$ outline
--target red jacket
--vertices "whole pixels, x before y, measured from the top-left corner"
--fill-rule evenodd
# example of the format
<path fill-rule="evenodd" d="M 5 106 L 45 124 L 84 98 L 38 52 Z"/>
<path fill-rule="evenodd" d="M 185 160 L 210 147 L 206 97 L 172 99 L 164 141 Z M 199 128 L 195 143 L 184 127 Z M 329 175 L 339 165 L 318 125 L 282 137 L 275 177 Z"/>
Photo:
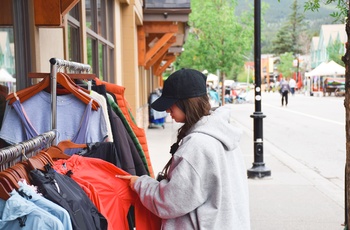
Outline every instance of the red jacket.
<path fill-rule="evenodd" d="M 84 157 L 76 155 L 72 155 L 68 160 L 59 160 L 55 161 L 54 169 L 63 174 L 72 171 L 71 178 L 74 180 L 84 188 L 89 190 L 89 196 L 94 198 L 92 200 L 103 216 L 105 216 L 108 221 L 108 230 L 129 230 L 127 216 L 130 206 L 134 204 L 135 210 L 135 225 L 137 226 L 137 230 L 159 230 L 161 225 L 161 219 L 156 216 L 143 206 L 137 194 L 131 190 L 128 184 L 130 181 L 114 177 L 117 175 L 129 175 L 129 174 L 112 164 L 103 160 L 95 158 Z"/>

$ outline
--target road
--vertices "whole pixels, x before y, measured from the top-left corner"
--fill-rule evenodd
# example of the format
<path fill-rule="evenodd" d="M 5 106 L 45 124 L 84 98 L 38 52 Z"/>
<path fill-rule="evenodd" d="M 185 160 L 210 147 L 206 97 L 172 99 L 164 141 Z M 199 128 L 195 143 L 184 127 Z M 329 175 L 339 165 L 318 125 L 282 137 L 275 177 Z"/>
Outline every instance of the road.
<path fill-rule="evenodd" d="M 341 188 L 344 189 L 344 173 L 346 153 L 345 139 L 345 118 L 344 97 L 331 97 L 306 96 L 302 94 L 296 94 L 293 96 L 289 95 L 289 103 L 287 107 L 282 107 L 280 94 L 276 93 L 262 93 L 262 113 L 267 116 L 263 120 L 263 136 L 264 142 L 268 142 L 278 149 L 317 173 Z M 253 119 L 249 117 L 255 110 L 254 104 L 234 104 L 235 118 L 241 125 L 250 130 L 253 130 Z"/>

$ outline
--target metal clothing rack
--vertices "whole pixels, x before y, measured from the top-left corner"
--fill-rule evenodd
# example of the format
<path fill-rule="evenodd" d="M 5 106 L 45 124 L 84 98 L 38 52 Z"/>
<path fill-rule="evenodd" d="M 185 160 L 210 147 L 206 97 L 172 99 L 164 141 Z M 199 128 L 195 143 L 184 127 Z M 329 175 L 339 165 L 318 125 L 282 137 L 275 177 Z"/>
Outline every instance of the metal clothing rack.
<path fill-rule="evenodd" d="M 29 158 L 34 155 L 39 151 L 47 148 L 51 146 L 53 141 L 56 136 L 56 132 L 52 130 L 47 132 L 46 132 L 28 140 L 0 149 L 0 171 L 1 171 L 14 165 L 17 163 Z"/>
<path fill-rule="evenodd" d="M 23 160 L 29 158 L 34 155 L 41 150 L 49 147 L 52 145 L 56 145 L 57 129 L 57 75 L 58 71 L 62 68 L 67 68 L 71 71 L 77 73 L 89 72 L 92 66 L 84 64 L 60 59 L 56 58 L 52 58 L 49 60 L 51 65 L 50 72 L 51 103 L 51 114 L 52 118 L 51 127 L 50 131 L 41 134 L 35 137 L 25 141 L 0 149 L 0 171 L 10 167 Z"/>
<path fill-rule="evenodd" d="M 51 130 L 56 130 L 57 128 L 57 78 L 56 76 L 59 69 L 63 67 L 68 68 L 72 71 L 81 73 L 82 72 L 88 72 L 91 70 L 91 66 L 86 64 L 79 63 L 56 58 L 51 58 L 50 60 L 51 68 L 50 66 L 50 71 L 51 99 L 51 107 L 52 117 L 51 126 Z M 53 144 L 57 144 L 56 138 Z"/>

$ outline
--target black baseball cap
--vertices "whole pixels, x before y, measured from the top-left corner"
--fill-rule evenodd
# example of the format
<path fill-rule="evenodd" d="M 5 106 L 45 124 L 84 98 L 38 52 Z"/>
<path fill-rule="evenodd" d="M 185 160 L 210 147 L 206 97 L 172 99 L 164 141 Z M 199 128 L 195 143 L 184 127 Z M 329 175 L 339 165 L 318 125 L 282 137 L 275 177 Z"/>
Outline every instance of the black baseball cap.
<path fill-rule="evenodd" d="M 173 73 L 164 81 L 164 85 L 161 96 L 151 104 L 152 108 L 158 111 L 164 111 L 171 107 L 175 103 L 180 100 L 196 97 L 204 96 L 207 92 L 206 83 L 206 75 L 196 70 L 192 69 L 187 69 L 183 68 Z"/>

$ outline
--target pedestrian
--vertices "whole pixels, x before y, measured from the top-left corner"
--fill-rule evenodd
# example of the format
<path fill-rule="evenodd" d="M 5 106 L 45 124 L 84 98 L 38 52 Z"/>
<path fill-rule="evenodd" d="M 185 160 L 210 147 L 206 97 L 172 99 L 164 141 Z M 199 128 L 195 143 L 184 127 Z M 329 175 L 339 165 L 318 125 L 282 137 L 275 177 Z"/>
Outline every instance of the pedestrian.
<path fill-rule="evenodd" d="M 182 69 L 172 73 L 164 83 L 163 92 L 160 98 L 151 104 L 152 108 L 159 111 L 167 111 L 175 121 L 184 124 L 178 129 L 177 141 L 171 147 L 171 158 L 157 179 L 146 176 L 116 176 L 128 180 L 131 187 L 139 196 L 144 206 L 162 219 L 162 229 L 167 230 L 191 229 L 250 230 L 249 197 L 246 170 L 243 156 L 239 146 L 241 131 L 230 123 L 231 106 L 220 106 L 212 112 L 206 88 L 206 76 L 197 70 L 189 69 Z"/>
<path fill-rule="evenodd" d="M 309 75 L 306 80 L 306 86 L 305 95 L 307 96 L 311 96 L 311 79 Z"/>
<path fill-rule="evenodd" d="M 287 106 L 288 102 L 288 93 L 291 91 L 290 88 L 288 81 L 287 82 L 285 78 L 283 78 L 281 83 L 280 84 L 280 92 L 282 96 L 281 101 L 282 106 L 284 106 L 284 99 L 285 101 L 285 106 Z"/>
<path fill-rule="evenodd" d="M 293 97 L 294 95 L 296 86 L 296 82 L 294 78 L 291 78 L 289 81 L 290 90 L 292 95 Z"/>

